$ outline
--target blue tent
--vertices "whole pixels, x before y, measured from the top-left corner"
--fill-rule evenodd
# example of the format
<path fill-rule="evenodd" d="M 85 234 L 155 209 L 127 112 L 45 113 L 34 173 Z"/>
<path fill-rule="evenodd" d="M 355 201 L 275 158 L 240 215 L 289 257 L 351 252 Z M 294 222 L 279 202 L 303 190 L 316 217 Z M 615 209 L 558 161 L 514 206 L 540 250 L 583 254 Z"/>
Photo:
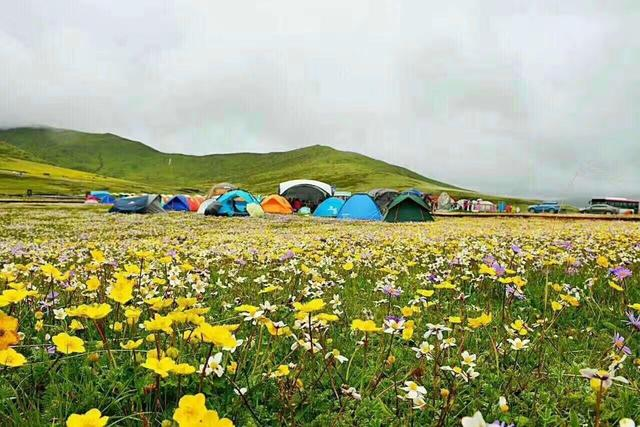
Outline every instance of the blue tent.
<path fill-rule="evenodd" d="M 328 217 L 335 218 L 345 202 L 343 200 L 336 197 L 330 197 L 322 202 L 316 209 L 313 215 L 317 217 Z"/>
<path fill-rule="evenodd" d="M 110 192 L 106 191 L 92 191 L 91 190 L 90 195 L 96 198 L 102 204 L 113 204 L 115 200 L 115 198 Z"/>
<path fill-rule="evenodd" d="M 337 219 L 355 220 L 381 221 L 383 217 L 380 210 L 372 197 L 367 194 L 359 193 L 351 196 L 344 204 L 338 213 Z"/>
<path fill-rule="evenodd" d="M 130 214 L 132 213 L 147 214 L 166 213 L 161 204 L 161 197 L 158 195 L 144 195 L 142 196 L 126 197 L 117 199 L 110 211 L 116 213 L 125 213 Z"/>
<path fill-rule="evenodd" d="M 189 202 L 186 196 L 182 195 L 178 195 L 171 198 L 163 207 L 166 211 L 185 211 L 190 212 Z"/>
<path fill-rule="evenodd" d="M 205 211 L 205 215 L 226 216 L 247 216 L 249 215 L 246 208 L 248 203 L 253 203 L 260 204 L 255 197 L 249 193 L 243 190 L 233 190 L 222 195 L 208 206 Z"/>

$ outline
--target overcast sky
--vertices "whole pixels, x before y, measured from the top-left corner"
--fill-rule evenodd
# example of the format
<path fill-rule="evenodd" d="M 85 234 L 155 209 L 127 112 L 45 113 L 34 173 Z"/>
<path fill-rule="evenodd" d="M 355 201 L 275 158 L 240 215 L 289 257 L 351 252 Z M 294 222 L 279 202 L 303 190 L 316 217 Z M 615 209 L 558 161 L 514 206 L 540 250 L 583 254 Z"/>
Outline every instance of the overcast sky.
<path fill-rule="evenodd" d="M 355 151 L 410 168 L 429 177 L 491 193 L 544 197 L 604 195 L 640 196 L 640 0 L 528 1 L 332 0 L 214 1 L 55 1 L 0 0 L 0 127 L 38 124 L 96 132 L 110 132 L 143 142 L 160 150 L 196 154 L 245 151 L 268 152 L 319 144 Z"/>

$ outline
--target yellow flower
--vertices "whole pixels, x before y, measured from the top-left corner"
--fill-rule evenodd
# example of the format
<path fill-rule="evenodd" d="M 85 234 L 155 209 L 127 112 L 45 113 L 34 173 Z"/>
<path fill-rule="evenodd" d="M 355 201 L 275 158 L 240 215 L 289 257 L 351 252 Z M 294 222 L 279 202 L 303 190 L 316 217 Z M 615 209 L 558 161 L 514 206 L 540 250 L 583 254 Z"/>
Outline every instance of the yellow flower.
<path fill-rule="evenodd" d="M 90 291 L 94 291 L 98 289 L 100 287 L 101 283 L 99 279 L 95 276 L 92 276 L 86 283 L 87 289 Z"/>
<path fill-rule="evenodd" d="M 178 408 L 174 411 L 173 419 L 177 422 L 179 427 L 194 427 L 198 426 L 217 427 L 233 427 L 234 425 L 232 421 L 226 418 L 220 419 L 217 412 L 213 410 L 207 410 L 205 403 L 205 399 L 204 394 L 200 393 L 196 395 L 185 395 L 180 399 Z"/>
<path fill-rule="evenodd" d="M 231 374 L 235 374 L 235 373 L 237 370 L 237 366 L 238 366 L 237 362 L 233 361 L 227 366 L 227 371 Z"/>
<path fill-rule="evenodd" d="M 552 310 L 555 311 L 560 311 L 563 307 L 563 306 L 560 302 L 554 301 L 551 304 Z"/>
<path fill-rule="evenodd" d="M 129 340 L 125 344 L 121 343 L 120 342 L 120 346 L 122 349 L 129 350 L 134 350 L 138 348 L 142 345 L 143 341 L 143 339 L 139 339 L 135 341 Z"/>
<path fill-rule="evenodd" d="M 133 297 L 133 281 L 123 278 L 119 278 L 114 285 L 109 294 L 108 297 L 113 300 L 121 304 L 125 304 L 130 301 Z"/>
<path fill-rule="evenodd" d="M 490 276 L 496 276 L 497 274 L 495 270 L 491 267 L 486 265 L 487 264 L 481 264 L 479 271 L 480 274 L 486 274 Z"/>
<path fill-rule="evenodd" d="M 69 328 L 75 331 L 85 329 L 84 325 L 82 323 L 75 319 L 73 319 L 70 324 Z"/>
<path fill-rule="evenodd" d="M 346 271 L 350 271 L 354 268 L 354 264 L 352 262 L 348 262 L 343 265 L 343 269 Z"/>
<path fill-rule="evenodd" d="M 147 357 L 146 361 L 141 366 L 151 370 L 162 377 L 162 378 L 166 378 L 176 365 L 174 360 L 168 357 L 163 357 L 160 359 L 155 358 Z"/>
<path fill-rule="evenodd" d="M 633 303 L 635 304 L 630 304 L 629 307 L 637 311 L 640 311 L 640 303 Z"/>
<path fill-rule="evenodd" d="M 26 362 L 26 358 L 21 354 L 16 351 L 12 348 L 8 348 L 0 351 L 0 365 L 4 366 L 13 367 L 18 367 L 24 365 Z"/>
<path fill-rule="evenodd" d="M 98 263 L 103 263 L 107 260 L 106 259 L 103 252 L 99 250 L 92 250 L 90 253 L 92 257 L 93 260 Z"/>
<path fill-rule="evenodd" d="M 405 326 L 402 332 L 402 336 L 403 340 L 407 341 L 411 339 L 414 333 L 415 322 L 412 320 L 408 320 L 405 324 Z"/>
<path fill-rule="evenodd" d="M 608 258 L 604 256 L 598 256 L 596 262 L 599 266 L 604 268 L 608 268 L 610 264 Z"/>
<path fill-rule="evenodd" d="M 252 315 L 257 311 L 258 311 L 258 307 L 256 306 L 250 305 L 248 304 L 244 304 L 234 308 L 234 311 L 242 313 L 243 311 Z"/>
<path fill-rule="evenodd" d="M 419 295 L 425 297 L 430 297 L 434 294 L 434 290 L 420 289 L 419 289 L 415 292 Z"/>
<path fill-rule="evenodd" d="M 84 346 L 84 342 L 81 338 L 68 335 L 67 333 L 60 333 L 52 338 L 52 341 L 56 347 L 57 351 L 64 354 L 78 353 L 82 353 L 86 351 Z"/>
<path fill-rule="evenodd" d="M 480 328 L 480 327 L 488 325 L 492 320 L 492 315 L 491 313 L 487 314 L 485 313 L 481 313 L 483 314 L 478 317 L 474 318 L 468 318 L 468 323 L 471 328 L 476 329 Z"/>
<path fill-rule="evenodd" d="M 0 307 L 4 307 L 11 304 L 15 304 L 20 302 L 25 299 L 29 296 L 36 294 L 36 291 L 28 291 L 25 289 L 6 289 L 0 296 Z"/>
<path fill-rule="evenodd" d="M 455 288 L 457 287 L 448 281 L 447 281 L 442 282 L 442 283 L 434 285 L 434 288 L 437 289 L 443 289 L 452 290 L 457 289 Z"/>
<path fill-rule="evenodd" d="M 144 324 L 145 328 L 148 332 L 163 331 L 168 334 L 170 334 L 174 331 L 171 327 L 173 321 L 170 317 L 166 317 L 156 314 L 153 320 L 145 321 Z"/>
<path fill-rule="evenodd" d="M 462 323 L 462 321 L 461 317 L 457 316 L 449 316 L 448 319 L 449 322 L 453 324 L 458 324 Z"/>
<path fill-rule="evenodd" d="M 6 349 L 10 346 L 19 343 L 19 338 L 17 333 L 18 325 L 18 321 L 16 318 L 7 315 L 0 311 L 0 350 Z"/>
<path fill-rule="evenodd" d="M 84 414 L 73 414 L 68 417 L 66 421 L 66 427 L 103 427 L 107 424 L 109 417 L 105 416 L 102 416 L 100 410 L 94 408 L 88 411 Z"/>
<path fill-rule="evenodd" d="M 268 286 L 259 291 L 259 294 L 269 293 L 284 289 L 282 288 L 284 287 L 277 285 L 271 285 L 269 286 Z"/>
<path fill-rule="evenodd" d="M 269 319 L 265 319 L 264 325 L 266 326 L 270 335 L 275 336 L 289 336 L 291 335 L 291 331 L 289 327 L 288 326 L 276 327 L 274 323 L 270 320 Z"/>
<path fill-rule="evenodd" d="M 173 372 L 178 375 L 189 375 L 195 372 L 196 368 L 186 363 L 179 363 L 181 364 L 176 364 L 172 371 Z"/>
<path fill-rule="evenodd" d="M 411 317 L 414 313 L 414 311 L 412 307 L 406 306 L 401 308 L 401 312 L 404 317 Z"/>
<path fill-rule="evenodd" d="M 271 373 L 270 376 L 272 378 L 277 378 L 285 376 L 288 376 L 290 372 L 288 365 L 279 365 L 276 370 Z"/>
<path fill-rule="evenodd" d="M 214 326 L 207 323 L 202 323 L 193 333 L 200 336 L 203 341 L 211 343 L 224 349 L 231 349 L 237 347 L 237 341 L 229 329 L 222 325 L 218 325 Z"/>
<path fill-rule="evenodd" d="M 338 316 L 334 314 L 324 313 L 320 313 L 312 317 L 316 320 L 323 323 L 328 323 L 333 322 L 339 320 Z"/>
<path fill-rule="evenodd" d="M 624 288 L 619 285 L 615 282 L 614 281 L 610 281 L 609 280 L 608 285 L 615 290 L 620 292 L 624 291 Z"/>
<path fill-rule="evenodd" d="M 109 304 L 103 303 L 104 304 L 81 305 L 77 307 L 73 308 L 68 308 L 64 311 L 71 317 L 84 317 L 89 318 L 93 320 L 98 320 L 104 318 L 113 310 Z"/>
<path fill-rule="evenodd" d="M 326 303 L 321 299 L 315 299 L 303 304 L 298 302 L 294 303 L 294 308 L 300 312 L 309 313 L 321 310 L 325 307 Z"/>
<path fill-rule="evenodd" d="M 368 320 L 354 319 L 352 322 L 352 329 L 364 332 L 378 332 L 382 330 L 382 328 L 376 326 L 375 322 L 372 320 Z"/>

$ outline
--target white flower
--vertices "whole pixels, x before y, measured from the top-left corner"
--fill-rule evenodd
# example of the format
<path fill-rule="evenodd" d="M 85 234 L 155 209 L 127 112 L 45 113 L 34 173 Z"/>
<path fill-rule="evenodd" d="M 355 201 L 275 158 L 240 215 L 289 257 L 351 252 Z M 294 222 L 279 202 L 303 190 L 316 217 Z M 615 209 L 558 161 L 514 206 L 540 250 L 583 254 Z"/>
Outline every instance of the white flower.
<path fill-rule="evenodd" d="M 60 309 L 55 309 L 53 310 L 55 318 L 58 320 L 64 320 L 67 316 L 67 314 L 64 308 L 58 308 Z"/>
<path fill-rule="evenodd" d="M 336 349 L 334 349 L 330 352 L 329 352 L 325 355 L 325 359 L 333 358 L 342 364 L 349 360 L 345 356 L 341 355 L 340 351 Z"/>
<path fill-rule="evenodd" d="M 224 368 L 221 364 L 222 358 L 222 353 L 220 352 L 215 355 L 210 357 L 209 358 L 206 364 L 206 366 L 201 364 L 199 368 L 199 372 L 202 372 L 204 368 L 205 377 L 209 375 L 214 372 L 220 378 L 224 373 Z"/>
<path fill-rule="evenodd" d="M 419 347 L 412 347 L 412 350 L 416 352 L 416 357 L 419 359 L 424 357 L 428 360 L 432 360 L 432 353 L 434 349 L 434 346 L 430 344 L 426 341 L 423 341 L 420 345 Z"/>
<path fill-rule="evenodd" d="M 260 304 L 260 308 L 265 312 L 267 313 L 271 313 L 277 311 L 277 305 L 271 305 L 269 301 L 265 301 L 264 303 Z"/>
<path fill-rule="evenodd" d="M 406 392 L 406 396 L 402 397 L 413 400 L 418 399 L 416 398 L 421 397 L 427 393 L 426 388 L 412 381 L 405 381 L 405 387 L 401 387 L 400 389 Z"/>
<path fill-rule="evenodd" d="M 500 396 L 499 398 L 498 405 L 501 411 L 501 412 L 505 413 L 509 411 L 509 407 L 506 399 L 504 396 Z"/>
<path fill-rule="evenodd" d="M 516 351 L 527 349 L 529 344 L 530 340 L 521 340 L 520 338 L 516 338 L 514 339 L 507 339 L 507 341 L 511 344 L 511 348 Z"/>
<path fill-rule="evenodd" d="M 234 389 L 234 393 L 240 396 L 243 395 L 245 395 L 247 391 L 247 388 L 245 387 L 243 387 L 239 389 Z"/>
<path fill-rule="evenodd" d="M 475 360 L 476 362 L 477 356 L 474 354 L 469 354 L 469 352 L 468 351 L 464 351 L 461 355 L 462 359 L 461 365 L 466 365 L 471 367 L 475 367 L 476 365 Z"/>
<path fill-rule="evenodd" d="M 474 417 L 463 417 L 461 421 L 462 426 L 465 427 L 486 427 L 488 426 L 483 417 L 480 411 L 478 411 L 472 416 Z"/>
<path fill-rule="evenodd" d="M 636 427 L 636 423 L 631 419 L 627 418 L 624 418 L 619 421 L 619 427 Z"/>

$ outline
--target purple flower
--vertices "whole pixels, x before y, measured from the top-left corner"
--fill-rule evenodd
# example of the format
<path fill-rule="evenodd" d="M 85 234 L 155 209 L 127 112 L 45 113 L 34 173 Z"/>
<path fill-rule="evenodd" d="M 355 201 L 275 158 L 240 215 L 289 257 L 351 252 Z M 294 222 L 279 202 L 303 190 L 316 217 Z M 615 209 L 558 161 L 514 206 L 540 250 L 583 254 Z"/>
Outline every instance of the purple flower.
<path fill-rule="evenodd" d="M 433 283 L 438 283 L 439 281 L 438 277 L 434 273 L 430 273 L 429 277 L 428 275 L 428 280 Z"/>
<path fill-rule="evenodd" d="M 47 353 L 50 355 L 54 355 L 56 352 L 56 347 L 55 345 L 51 345 L 46 348 Z"/>
<path fill-rule="evenodd" d="M 241 266 L 244 266 L 248 263 L 244 260 L 245 259 L 239 258 L 235 260 L 236 264 L 237 264 Z"/>
<path fill-rule="evenodd" d="M 511 250 L 516 254 L 520 254 L 522 251 L 522 249 L 517 245 L 513 244 L 512 246 L 511 244 Z"/>
<path fill-rule="evenodd" d="M 486 255 L 482 262 L 488 266 L 492 266 L 492 264 L 496 262 L 496 261 L 495 257 L 491 255 Z"/>
<path fill-rule="evenodd" d="M 398 297 L 402 294 L 402 290 L 391 285 L 388 284 L 383 287 L 382 292 L 391 297 Z"/>
<path fill-rule="evenodd" d="M 55 303 L 59 294 L 58 292 L 54 291 L 53 291 L 46 295 L 46 300 L 52 301 Z"/>
<path fill-rule="evenodd" d="M 626 324 L 636 329 L 636 331 L 640 332 L 640 315 L 636 316 L 630 311 L 626 313 L 628 320 Z"/>
<path fill-rule="evenodd" d="M 488 425 L 488 427 L 515 427 L 515 425 L 513 424 L 506 424 L 508 423 L 501 421 L 497 420 Z"/>
<path fill-rule="evenodd" d="M 280 262 L 284 262 L 288 260 L 292 259 L 295 257 L 295 253 L 291 250 L 288 250 L 285 254 L 280 257 Z"/>
<path fill-rule="evenodd" d="M 492 265 L 491 263 L 491 266 L 494 270 L 495 271 L 497 276 L 499 277 L 503 276 L 506 272 L 506 269 L 500 265 L 497 261 L 494 261 Z"/>
<path fill-rule="evenodd" d="M 618 280 L 623 280 L 626 278 L 631 276 L 632 274 L 631 270 L 623 266 L 620 266 L 613 269 L 610 269 L 610 273 L 615 276 Z"/>
<path fill-rule="evenodd" d="M 613 347 L 617 352 L 621 352 L 626 354 L 627 355 L 631 355 L 631 349 L 627 346 L 625 344 L 625 338 L 618 333 L 616 332 L 614 336 L 613 343 Z"/>

